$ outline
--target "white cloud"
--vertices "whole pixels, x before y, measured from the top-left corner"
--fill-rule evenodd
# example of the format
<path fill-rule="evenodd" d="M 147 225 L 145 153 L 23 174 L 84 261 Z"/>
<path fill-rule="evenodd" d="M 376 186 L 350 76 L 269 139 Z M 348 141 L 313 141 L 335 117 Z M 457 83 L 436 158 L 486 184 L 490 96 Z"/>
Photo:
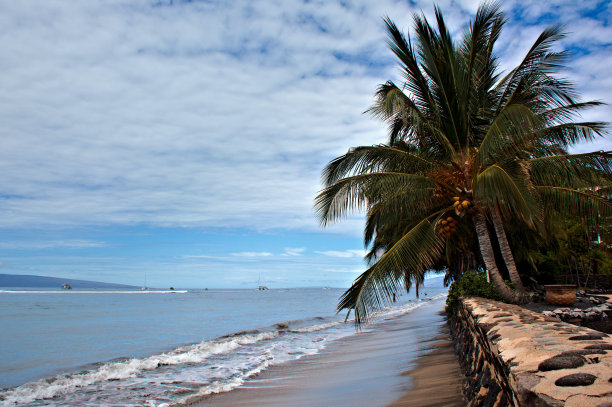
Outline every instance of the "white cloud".
<path fill-rule="evenodd" d="M 0 227 L 18 228 L 49 225 L 147 224 L 160 226 L 241 227 L 256 230 L 276 228 L 307 231 L 320 230 L 312 208 L 322 166 L 354 145 L 377 143 L 384 139 L 385 126 L 361 113 L 370 106 L 376 86 L 388 79 L 400 79 L 385 40 L 381 16 L 389 15 L 402 27 L 411 27 L 411 12 L 422 8 L 431 17 L 431 2 L 416 6 L 396 1 L 312 2 L 284 1 L 189 2 L 169 4 L 151 1 L 73 2 L 43 0 L 0 3 L 0 69 L 0 116 L 4 146 L 0 152 Z M 518 10 L 529 26 L 515 18 L 508 23 L 498 51 L 503 59 L 516 63 L 545 24 L 537 18 L 552 13 L 570 24 L 576 38 L 568 37 L 567 45 L 581 45 L 588 51 L 573 62 L 571 76 L 588 97 L 608 100 L 612 90 L 609 72 L 605 69 L 612 61 L 609 50 L 610 26 L 592 16 L 576 17 L 593 3 L 567 2 L 527 4 L 509 2 L 503 7 Z M 454 33 L 460 34 L 478 2 L 445 0 L 439 3 Z M 354 219 L 331 228 L 330 232 L 358 235 L 362 223 Z M 595 120 L 612 116 L 610 106 L 589 112 Z M 602 139 L 590 149 L 612 149 L 609 139 Z"/>
<path fill-rule="evenodd" d="M 43 240 L 39 241 L 17 241 L 19 242 L 12 241 L 0 242 L 0 249 L 19 250 L 27 250 L 50 249 L 56 249 L 60 248 L 75 249 L 98 248 L 102 248 L 107 246 L 106 242 L 86 240 L 50 240 L 46 241 Z"/>
<path fill-rule="evenodd" d="M 184 255 L 180 258 L 187 259 L 216 259 L 220 260 L 222 259 L 226 259 L 226 257 L 217 256 L 205 255 Z"/>
<path fill-rule="evenodd" d="M 366 270 L 363 268 L 359 268 L 361 269 L 330 269 L 326 270 L 327 272 L 334 273 L 343 273 L 360 274 L 364 272 Z"/>
<path fill-rule="evenodd" d="M 306 250 L 306 248 L 285 248 L 285 253 L 281 254 L 284 256 L 302 256 L 303 254 Z"/>
<path fill-rule="evenodd" d="M 232 253 L 232 256 L 243 257 L 267 257 L 272 256 L 272 253 L 268 252 L 240 252 L 236 253 Z"/>
<path fill-rule="evenodd" d="M 333 251 L 318 251 L 314 252 L 325 256 L 341 258 L 364 257 L 367 251 L 358 249 L 356 250 Z"/>

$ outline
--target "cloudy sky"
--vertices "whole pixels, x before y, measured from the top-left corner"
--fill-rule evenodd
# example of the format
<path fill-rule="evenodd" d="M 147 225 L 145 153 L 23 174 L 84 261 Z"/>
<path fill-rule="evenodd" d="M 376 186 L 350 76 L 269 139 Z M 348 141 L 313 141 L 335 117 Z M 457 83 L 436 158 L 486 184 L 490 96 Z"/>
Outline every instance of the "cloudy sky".
<path fill-rule="evenodd" d="M 286 0 L 230 1 L 109 0 L 101 1 L 30 0 L 0 3 L 0 135 L 0 273 L 35 274 L 141 285 L 146 272 L 149 285 L 161 287 L 255 287 L 258 280 L 271 287 L 326 285 L 346 287 L 362 268 L 361 214 L 324 230 L 318 224 L 312 208 L 322 166 L 351 147 L 384 141 L 384 125 L 361 112 L 370 106 L 376 86 L 390 79 L 399 81 L 398 70 L 386 46 L 382 17 L 388 15 L 402 28 L 410 30 L 412 13 L 421 10 L 430 17 L 434 8 L 432 2 L 382 0 L 310 1 Z M 576 83 L 585 100 L 612 102 L 612 8 L 608 1 L 507 1 L 502 4 L 509 20 L 497 49 L 505 69 L 517 63 L 543 28 L 552 23 L 563 23 L 570 34 L 562 44 L 573 51 L 573 59 L 565 75 Z M 477 1 L 438 1 L 456 36 L 460 35 L 477 8 Z M 612 107 L 607 106 L 589 111 L 584 120 L 611 120 Z M 577 150 L 612 149 L 609 137 Z"/>

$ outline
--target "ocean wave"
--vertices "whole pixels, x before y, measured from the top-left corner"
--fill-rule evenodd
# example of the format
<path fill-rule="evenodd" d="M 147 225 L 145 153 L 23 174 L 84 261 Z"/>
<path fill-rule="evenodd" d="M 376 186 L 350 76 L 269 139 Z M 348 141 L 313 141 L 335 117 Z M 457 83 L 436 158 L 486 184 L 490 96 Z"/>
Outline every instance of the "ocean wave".
<path fill-rule="evenodd" d="M 60 375 L 50 378 L 28 383 L 0 393 L 1 406 L 12 406 L 18 403 L 27 403 L 39 399 L 51 398 L 58 395 L 72 392 L 79 388 L 103 381 L 121 380 L 138 375 L 144 371 L 151 370 L 164 366 L 188 363 L 198 363 L 212 356 L 228 353 L 240 347 L 276 337 L 279 332 L 266 332 L 253 335 L 246 335 L 214 341 L 207 341 L 196 344 L 178 348 L 170 352 L 139 359 L 135 358 L 117 362 L 106 363 L 94 370 L 73 374 Z"/>
<path fill-rule="evenodd" d="M 214 339 L 180 347 L 168 352 L 147 357 L 110 361 L 90 370 L 73 374 L 66 374 L 25 384 L 15 388 L 0 390 L 0 406 L 14 406 L 31 403 L 37 405 L 52 397 L 54 405 L 102 404 L 115 405 L 126 404 L 115 400 L 129 400 L 142 405 L 164 407 L 170 405 L 160 399 L 172 400 L 172 406 L 176 403 L 187 403 L 210 394 L 229 391 L 240 386 L 249 378 L 274 364 L 319 352 L 328 341 L 353 334 L 354 329 L 350 319 L 347 325 L 343 318 L 314 318 L 281 322 L 260 330 L 241 331 Z M 391 305 L 372 314 L 372 321 L 393 318 L 410 312 L 433 300 L 443 298 L 445 293 L 429 298 Z M 167 388 L 144 399 L 139 399 L 130 393 L 118 394 L 117 388 L 127 392 L 130 386 L 124 383 L 143 383 L 149 387 L 156 379 L 160 388 L 167 382 L 177 389 L 174 394 Z M 77 403 L 79 389 L 91 385 L 86 391 L 100 391 L 99 403 Z M 114 381 L 121 381 L 115 387 Z M 205 371 L 207 376 L 201 376 Z"/>
<path fill-rule="evenodd" d="M 344 323 L 344 321 L 342 320 L 339 320 L 331 322 L 316 325 L 299 328 L 291 329 L 288 331 L 295 333 L 309 333 L 318 331 L 326 329 L 337 326 Z"/>
<path fill-rule="evenodd" d="M 260 363 L 256 364 L 241 374 L 229 378 L 224 380 L 218 380 L 213 382 L 195 394 L 187 396 L 171 404 L 167 403 L 162 403 L 157 405 L 151 402 L 151 407 L 178 407 L 190 405 L 208 395 L 227 392 L 239 387 L 247 380 L 251 377 L 260 373 L 268 368 L 273 358 L 269 356 L 260 358 Z"/>

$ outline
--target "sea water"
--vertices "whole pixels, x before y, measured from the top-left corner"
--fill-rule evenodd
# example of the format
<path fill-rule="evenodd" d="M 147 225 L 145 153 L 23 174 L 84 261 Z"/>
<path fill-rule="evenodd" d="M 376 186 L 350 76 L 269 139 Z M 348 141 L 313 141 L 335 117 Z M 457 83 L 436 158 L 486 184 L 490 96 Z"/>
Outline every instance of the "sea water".
<path fill-rule="evenodd" d="M 345 322 L 345 314 L 335 314 L 336 303 L 343 290 L 311 288 L 307 289 L 237 290 L 181 290 L 175 291 L 44 290 L 0 289 L 0 388 L 0 406 L 148 405 L 161 406 L 183 401 L 193 396 L 231 390 L 269 366 L 318 352 L 331 341 L 356 333 L 352 318 Z M 412 294 L 399 297 L 396 304 L 377 313 L 374 319 L 385 319 L 410 312 L 433 298 L 443 297 L 447 289 L 430 287 L 427 296 L 418 299 Z"/>

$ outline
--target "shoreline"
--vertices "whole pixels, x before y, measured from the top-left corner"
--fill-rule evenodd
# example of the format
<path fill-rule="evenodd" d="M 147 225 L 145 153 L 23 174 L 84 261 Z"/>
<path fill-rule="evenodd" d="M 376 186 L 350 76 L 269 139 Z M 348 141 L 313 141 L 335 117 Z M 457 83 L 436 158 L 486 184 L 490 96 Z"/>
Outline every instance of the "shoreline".
<path fill-rule="evenodd" d="M 446 319 L 440 312 L 444 304 L 442 299 L 427 304 L 407 314 L 377 323 L 369 330 L 331 342 L 322 352 L 271 367 L 247 380 L 242 386 L 230 391 L 193 398 L 183 405 L 202 407 L 231 406 L 284 406 L 303 407 L 333 405 L 337 407 L 361 405 L 371 407 L 429 406 L 464 406 L 461 390 L 461 375 L 448 330 Z M 448 372 L 442 374 L 441 369 Z"/>
<path fill-rule="evenodd" d="M 441 329 L 441 333 L 432 340 L 432 346 L 429 353 L 417 359 L 417 366 L 403 374 L 413 379 L 413 385 L 403 396 L 386 407 L 461 407 L 466 405 L 462 390 L 464 379 L 454 348 L 454 344 L 449 331 L 448 321 Z"/>

